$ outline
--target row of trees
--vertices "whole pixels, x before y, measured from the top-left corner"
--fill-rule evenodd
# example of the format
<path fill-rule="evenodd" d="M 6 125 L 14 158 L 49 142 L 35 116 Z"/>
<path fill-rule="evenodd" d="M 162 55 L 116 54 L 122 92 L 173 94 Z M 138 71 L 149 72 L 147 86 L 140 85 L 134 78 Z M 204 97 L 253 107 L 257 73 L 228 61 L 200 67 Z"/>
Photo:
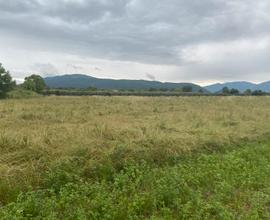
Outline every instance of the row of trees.
<path fill-rule="evenodd" d="M 249 96 L 251 95 L 256 96 L 266 95 L 266 93 L 260 90 L 256 90 L 252 91 L 251 89 L 248 89 L 241 94 Z M 222 94 L 229 95 L 239 95 L 242 93 L 238 90 L 233 88 L 231 89 L 227 88 L 229 87 L 224 87 L 222 90 Z"/>
<path fill-rule="evenodd" d="M 16 82 L 13 80 L 9 72 L 3 67 L 1 63 L 0 64 L 0 98 L 5 98 L 8 92 L 12 91 L 16 86 Z M 42 77 L 38 75 L 33 74 L 32 76 L 26 77 L 24 83 L 21 85 L 16 87 L 22 87 L 24 89 L 33 91 L 37 93 L 43 93 L 46 88 L 46 85 Z M 229 89 L 228 87 L 224 87 L 221 92 L 222 94 L 229 95 L 240 95 L 241 93 L 236 89 Z M 261 95 L 265 95 L 265 93 L 260 90 L 252 91 L 249 89 L 242 94 L 247 95 L 253 95 L 257 96 Z M 175 89 L 158 89 L 152 88 L 148 90 L 151 92 L 158 91 L 162 92 L 167 91 L 176 92 L 179 90 Z M 189 93 L 193 91 L 193 89 L 191 86 L 187 85 L 187 86 L 182 87 L 181 92 L 185 92 Z M 97 89 L 91 87 L 91 91 L 97 91 Z M 203 91 L 199 91 L 199 93 L 203 93 Z"/>
<path fill-rule="evenodd" d="M 193 92 L 193 87 L 190 85 L 186 85 L 181 88 L 170 88 L 172 89 L 168 88 L 152 88 L 148 89 L 148 91 L 153 92 Z M 203 90 L 200 90 L 197 92 L 202 93 L 203 93 Z"/>
<path fill-rule="evenodd" d="M 229 89 L 228 87 L 224 87 L 222 90 L 222 92 L 223 94 L 238 95 L 240 94 L 239 90 L 232 88 L 234 89 Z"/>
<path fill-rule="evenodd" d="M 9 72 L 3 67 L 1 63 L 0 64 L 0 98 L 4 98 L 6 97 L 8 92 L 12 91 L 16 87 L 16 83 L 12 78 Z M 46 85 L 42 77 L 38 75 L 32 75 L 30 76 L 25 78 L 25 80 L 21 87 L 27 90 L 30 90 L 38 93 L 42 93 L 46 87 Z"/>

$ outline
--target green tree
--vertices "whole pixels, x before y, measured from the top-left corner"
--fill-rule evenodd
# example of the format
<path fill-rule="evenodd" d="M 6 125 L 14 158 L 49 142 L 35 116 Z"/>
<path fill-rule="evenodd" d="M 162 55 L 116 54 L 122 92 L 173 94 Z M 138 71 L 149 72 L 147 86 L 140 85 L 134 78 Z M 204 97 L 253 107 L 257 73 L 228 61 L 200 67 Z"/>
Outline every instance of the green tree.
<path fill-rule="evenodd" d="M 184 86 L 183 85 L 182 92 L 192 92 L 193 90 L 192 86 L 188 85 Z"/>
<path fill-rule="evenodd" d="M 233 88 L 230 90 L 230 94 L 235 95 L 239 95 L 240 94 L 239 90 Z"/>
<path fill-rule="evenodd" d="M 248 89 L 243 93 L 248 96 L 252 95 L 252 90 L 250 89 Z"/>
<path fill-rule="evenodd" d="M 13 89 L 15 85 L 15 81 L 13 81 L 11 76 L 9 72 L 10 71 L 5 70 L 5 69 L 0 62 L 0 98 L 5 98 L 7 93 Z"/>
<path fill-rule="evenodd" d="M 230 91 L 228 87 L 224 87 L 222 90 L 222 93 L 225 94 L 230 94 Z"/>
<path fill-rule="evenodd" d="M 266 94 L 266 93 L 261 90 L 256 90 L 252 92 L 252 95 L 255 96 L 262 96 Z"/>
<path fill-rule="evenodd" d="M 23 88 L 27 89 L 28 90 L 34 91 L 38 93 L 41 93 L 46 87 L 46 85 L 44 80 L 41 76 L 33 74 L 33 75 L 30 76 L 25 78 L 25 80 L 23 84 Z"/>

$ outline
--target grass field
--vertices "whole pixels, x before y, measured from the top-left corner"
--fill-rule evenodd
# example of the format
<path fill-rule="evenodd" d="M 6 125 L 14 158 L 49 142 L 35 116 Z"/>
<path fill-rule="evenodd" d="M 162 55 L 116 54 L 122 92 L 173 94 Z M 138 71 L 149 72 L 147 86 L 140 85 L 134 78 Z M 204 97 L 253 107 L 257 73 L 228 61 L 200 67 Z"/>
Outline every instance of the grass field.
<path fill-rule="evenodd" d="M 37 97 L 39 98 L 0 100 L 0 219 L 165 219 L 270 219 L 270 97 L 135 97 Z"/>

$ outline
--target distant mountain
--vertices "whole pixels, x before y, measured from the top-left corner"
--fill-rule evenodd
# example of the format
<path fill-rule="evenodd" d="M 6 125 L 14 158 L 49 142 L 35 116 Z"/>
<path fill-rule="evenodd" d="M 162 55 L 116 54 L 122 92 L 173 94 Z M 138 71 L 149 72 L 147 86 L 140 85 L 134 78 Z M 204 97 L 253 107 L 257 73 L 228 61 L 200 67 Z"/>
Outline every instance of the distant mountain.
<path fill-rule="evenodd" d="M 235 88 L 233 89 L 237 89 L 242 92 L 243 92 L 248 89 L 250 89 L 256 86 L 255 85 L 255 84 L 243 81 L 241 82 L 230 82 L 221 84 L 219 83 L 204 87 L 206 89 L 211 92 L 217 92 L 221 91 L 224 87 L 228 87 L 230 89 Z"/>
<path fill-rule="evenodd" d="M 240 82 L 230 82 L 221 84 L 219 83 L 211 85 L 204 87 L 208 91 L 213 93 L 221 91 L 224 87 L 228 87 L 230 89 L 237 89 L 241 92 L 243 92 L 249 89 L 253 91 L 256 90 L 261 90 L 265 92 L 270 92 L 270 81 L 259 84 L 252 83 L 243 81 L 238 81 Z"/>
<path fill-rule="evenodd" d="M 269 81 L 267 82 L 266 82 L 259 84 L 256 86 L 257 90 L 259 89 L 266 92 L 270 92 L 270 81 Z"/>
<path fill-rule="evenodd" d="M 51 88 L 85 88 L 94 87 L 100 89 L 148 89 L 152 88 L 157 89 L 180 89 L 186 86 L 191 86 L 194 93 L 200 90 L 207 91 L 199 86 L 195 84 L 189 83 L 171 83 L 167 82 L 165 83 L 157 81 L 137 80 L 126 80 L 102 79 L 80 74 L 73 74 L 71 75 L 67 75 L 48 77 L 44 79 L 47 86 Z"/>

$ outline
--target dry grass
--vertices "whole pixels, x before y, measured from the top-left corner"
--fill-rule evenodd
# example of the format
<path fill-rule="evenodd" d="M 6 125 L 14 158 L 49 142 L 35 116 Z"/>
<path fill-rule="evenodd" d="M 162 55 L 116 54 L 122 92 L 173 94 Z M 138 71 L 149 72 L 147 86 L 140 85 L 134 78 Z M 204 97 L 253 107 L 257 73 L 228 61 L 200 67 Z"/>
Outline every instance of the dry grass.
<path fill-rule="evenodd" d="M 44 218 L 51 219 L 129 219 L 168 219 L 220 219 L 269 219 L 269 181 L 270 97 L 156 97 L 42 97 L 30 99 L 5 100 L 0 102 L 0 219 Z M 243 147 L 238 146 L 255 140 L 255 144 L 248 144 Z M 266 138 L 264 144 L 258 143 Z M 18 197 L 21 191 L 25 192 Z"/>
<path fill-rule="evenodd" d="M 178 98 L 124 97 L 48 97 L 24 100 L 6 100 L 0 102 L 0 180 L 5 180 L 11 185 L 15 185 L 38 186 L 42 179 L 42 174 L 48 169 L 61 161 L 69 160 L 83 155 L 85 166 L 91 167 L 109 156 L 113 163 L 121 165 L 121 161 L 146 159 L 161 164 L 170 158 L 199 149 L 216 149 L 233 144 L 256 140 L 270 135 L 270 97 L 182 97 Z"/>

